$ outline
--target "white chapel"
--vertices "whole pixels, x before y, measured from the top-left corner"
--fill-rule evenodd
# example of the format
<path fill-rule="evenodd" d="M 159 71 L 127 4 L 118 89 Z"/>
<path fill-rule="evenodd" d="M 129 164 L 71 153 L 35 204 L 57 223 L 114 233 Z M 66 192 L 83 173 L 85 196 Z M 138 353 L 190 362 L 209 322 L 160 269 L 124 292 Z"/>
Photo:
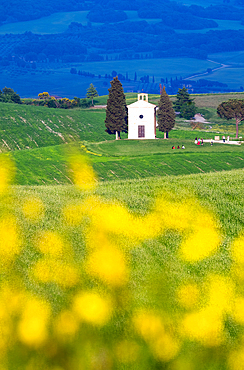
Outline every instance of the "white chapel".
<path fill-rule="evenodd" d="M 156 139 L 156 105 L 148 102 L 148 94 L 142 93 L 138 95 L 138 101 L 127 106 L 128 110 L 128 139 Z"/>

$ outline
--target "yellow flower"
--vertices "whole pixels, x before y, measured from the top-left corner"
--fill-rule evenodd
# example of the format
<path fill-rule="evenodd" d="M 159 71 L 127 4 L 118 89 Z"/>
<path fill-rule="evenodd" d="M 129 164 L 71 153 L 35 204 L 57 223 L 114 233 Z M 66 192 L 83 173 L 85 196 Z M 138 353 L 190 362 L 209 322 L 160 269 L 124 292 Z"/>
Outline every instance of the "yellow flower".
<path fill-rule="evenodd" d="M 60 339 L 65 339 L 68 337 L 73 337 L 77 332 L 79 328 L 79 324 L 76 318 L 72 312 L 67 310 L 66 310 L 62 312 L 61 312 L 55 320 L 54 323 L 54 329 Z"/>
<path fill-rule="evenodd" d="M 1 157 L 0 162 L 0 195 L 1 195 L 6 192 L 7 189 L 14 175 L 15 170 L 13 165 L 11 161 L 8 157 Z"/>
<path fill-rule="evenodd" d="M 82 205 L 67 205 L 63 210 L 63 214 L 65 222 L 69 225 L 71 226 L 75 226 L 81 223 L 82 219 L 83 219 L 84 215 L 82 212 Z"/>
<path fill-rule="evenodd" d="M 44 344 L 48 337 L 48 327 L 47 327 L 49 320 L 51 312 L 49 305 L 47 303 L 36 298 L 31 298 L 27 300 L 24 308 L 21 319 L 18 325 L 17 331 L 18 335 L 20 341 L 28 346 L 38 348 Z"/>
<path fill-rule="evenodd" d="M 121 251 L 107 243 L 101 247 L 93 252 L 91 254 L 88 260 L 87 267 L 87 272 L 90 274 L 99 278 L 106 283 L 116 286 L 123 285 L 127 281 L 128 273 L 125 261 L 125 257 Z"/>
<path fill-rule="evenodd" d="M 74 156 L 70 157 L 70 167 L 73 172 L 73 179 L 76 186 L 81 190 L 92 190 L 96 187 L 96 183 L 97 183 L 93 169 L 86 158 L 86 157 L 81 155 L 75 154 Z"/>
<path fill-rule="evenodd" d="M 173 359 L 178 353 L 180 349 L 180 344 L 178 340 L 168 333 L 163 332 L 155 341 L 151 342 L 151 347 L 155 357 L 162 361 L 167 362 Z"/>
<path fill-rule="evenodd" d="M 147 341 L 155 341 L 156 338 L 159 338 L 164 331 L 164 326 L 160 317 L 152 313 L 148 312 L 142 312 L 135 315 L 133 320 L 136 331 Z"/>
<path fill-rule="evenodd" d="M 192 340 L 195 340 L 208 347 L 217 346 L 223 342 L 224 338 L 224 326 L 222 316 L 215 312 L 215 310 L 208 307 L 199 311 L 190 313 L 185 316 L 182 322 L 182 335 L 187 337 Z"/>
<path fill-rule="evenodd" d="M 231 370 L 244 370 L 244 347 L 240 347 L 239 349 L 231 351 L 228 357 L 227 364 L 228 362 L 228 368 Z"/>
<path fill-rule="evenodd" d="M 62 256 L 62 255 L 64 251 L 64 245 L 62 240 L 60 236 L 57 232 L 53 231 L 43 231 L 40 235 L 37 241 L 37 245 L 41 252 L 48 255 L 55 257 Z"/>
<path fill-rule="evenodd" d="M 81 320 L 91 324 L 100 326 L 106 324 L 111 317 L 112 309 L 110 300 L 102 297 L 96 293 L 92 292 L 81 292 L 75 297 L 74 302 L 74 306 L 73 304 L 74 311 Z"/>
<path fill-rule="evenodd" d="M 208 306 L 217 313 L 221 314 L 230 313 L 233 304 L 234 294 L 234 285 L 232 280 L 226 276 L 216 275 L 210 275 L 207 282 L 208 288 L 208 293 L 209 299 Z"/>
<path fill-rule="evenodd" d="M 221 239 L 218 231 L 217 226 L 211 216 L 206 214 L 198 215 L 197 223 L 196 221 L 192 226 L 193 230 L 185 240 L 181 244 L 179 253 L 182 259 L 189 262 L 196 262 L 210 256 L 216 252 L 221 243 Z"/>
<path fill-rule="evenodd" d="M 7 264 L 12 261 L 13 261 L 16 255 L 20 253 L 21 248 L 21 244 L 18 230 L 17 226 L 16 221 L 12 216 L 11 216 L 1 219 L 0 220 L 0 253 L 2 264 L 7 263 Z"/>
<path fill-rule="evenodd" d="M 182 306 L 186 308 L 190 308 L 194 307 L 199 300 L 199 297 L 200 293 L 197 284 L 194 283 L 190 284 L 183 285 L 178 289 L 177 293 L 177 297 L 179 302 Z"/>
<path fill-rule="evenodd" d="M 44 215 L 44 207 L 42 202 L 40 198 L 36 197 L 31 197 L 26 200 L 22 208 L 24 216 L 29 220 L 33 222 L 39 221 Z"/>
<path fill-rule="evenodd" d="M 243 264 L 244 262 L 244 233 L 234 240 L 234 241 L 232 245 L 232 256 L 235 262 Z"/>
<path fill-rule="evenodd" d="M 68 288 L 76 285 L 79 280 L 79 274 L 77 270 L 74 266 L 69 263 L 65 261 L 64 262 L 50 257 L 46 257 L 39 260 L 32 269 L 32 271 L 34 278 L 44 283 L 55 283 L 64 288 Z"/>
<path fill-rule="evenodd" d="M 233 310 L 232 315 L 235 321 L 243 325 L 244 323 L 244 298 L 242 297 L 236 297 L 234 301 Z"/>
<path fill-rule="evenodd" d="M 154 314 L 149 312 L 142 312 L 137 314 L 136 314 L 133 320 L 136 331 L 140 334 L 149 345 L 155 357 L 162 361 L 168 361 L 174 358 L 178 352 L 180 348 L 179 342 L 165 327 L 160 316 Z"/>

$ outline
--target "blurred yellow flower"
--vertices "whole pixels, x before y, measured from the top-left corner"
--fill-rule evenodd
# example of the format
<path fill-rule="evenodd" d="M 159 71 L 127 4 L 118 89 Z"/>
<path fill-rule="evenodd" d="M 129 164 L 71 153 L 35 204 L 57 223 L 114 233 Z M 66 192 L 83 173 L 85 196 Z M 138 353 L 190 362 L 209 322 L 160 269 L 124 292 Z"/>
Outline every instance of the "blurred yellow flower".
<path fill-rule="evenodd" d="M 92 167 L 88 162 L 87 158 L 84 156 L 77 154 L 73 155 L 75 156 L 70 157 L 70 167 L 73 173 L 73 179 L 76 186 L 81 190 L 92 190 L 96 187 L 97 181 Z"/>
<path fill-rule="evenodd" d="M 234 301 L 233 307 L 232 316 L 236 322 L 243 325 L 244 323 L 244 298 L 242 297 L 236 297 Z"/>
<path fill-rule="evenodd" d="M 75 226 L 81 223 L 82 219 L 83 219 L 84 215 L 82 212 L 82 205 L 78 204 L 79 205 L 67 205 L 63 210 L 63 214 L 64 220 L 67 224 L 71 226 Z"/>
<path fill-rule="evenodd" d="M 79 328 L 79 324 L 75 316 L 71 311 L 66 310 L 61 312 L 55 320 L 54 323 L 54 329 L 60 339 L 65 340 L 68 338 L 73 337 L 77 332 Z"/>
<path fill-rule="evenodd" d="M 157 223 L 161 224 L 161 227 L 171 229 L 175 229 L 182 232 L 187 229 L 192 222 L 196 213 L 194 210 L 196 208 L 192 204 L 191 200 L 182 202 L 181 203 L 169 200 L 163 197 L 158 197 L 155 203 L 155 206 L 153 211 L 157 217 Z"/>
<path fill-rule="evenodd" d="M 64 244 L 62 239 L 60 235 L 55 231 L 44 231 L 42 232 L 41 232 L 37 240 L 37 246 L 42 253 L 57 257 L 62 256 L 62 255 L 64 251 Z"/>
<path fill-rule="evenodd" d="M 40 220 L 44 215 L 44 206 L 40 198 L 36 197 L 28 197 L 30 198 L 26 199 L 23 205 L 22 210 L 25 217 L 29 220 L 33 222 L 36 222 Z"/>
<path fill-rule="evenodd" d="M 134 316 L 133 321 L 136 331 L 147 341 L 154 341 L 161 336 L 164 331 L 164 326 L 162 322 L 161 318 L 153 313 L 147 312 L 139 312 Z"/>
<path fill-rule="evenodd" d="M 209 301 L 208 302 L 208 306 L 217 313 L 224 314 L 230 313 L 233 304 L 234 294 L 234 285 L 232 280 L 227 276 L 223 276 L 215 274 L 213 276 L 212 274 L 207 278 L 208 293 L 207 291 Z"/>
<path fill-rule="evenodd" d="M 182 335 L 192 340 L 195 340 L 208 347 L 219 346 L 223 342 L 224 338 L 224 324 L 222 318 L 222 316 L 215 312 L 215 310 L 208 307 L 198 311 L 186 314 L 182 322 L 182 326 L 181 331 L 182 331 Z"/>
<path fill-rule="evenodd" d="M 17 225 L 15 218 L 11 216 L 8 216 L 8 217 L 0 219 L 0 255 L 2 263 L 2 265 L 7 264 L 13 260 L 14 260 L 15 256 L 20 253 L 21 247 L 21 243 Z"/>
<path fill-rule="evenodd" d="M 231 370 L 244 370 L 244 347 L 240 347 L 239 349 L 233 350 L 230 353 L 227 360 L 228 368 Z"/>
<path fill-rule="evenodd" d="M 73 307 L 74 311 L 81 320 L 91 324 L 100 326 L 106 324 L 110 318 L 112 313 L 112 308 L 111 301 L 107 298 L 102 297 L 96 293 L 92 292 L 81 292 L 74 298 L 74 302 Z"/>
<path fill-rule="evenodd" d="M 106 283 L 115 286 L 123 285 L 127 281 L 128 275 L 128 271 L 126 266 L 125 257 L 123 253 L 115 247 L 107 243 L 101 247 L 93 252 L 91 254 L 88 259 L 87 265 L 87 269 L 88 274 L 95 276 L 99 278 Z"/>
<path fill-rule="evenodd" d="M 15 169 L 12 162 L 9 158 L 5 156 L 6 157 L 1 156 L 0 161 L 0 195 L 1 195 L 6 192 L 7 189 L 14 175 Z"/>
<path fill-rule="evenodd" d="M 232 244 L 232 250 L 231 248 L 232 256 L 235 262 L 240 263 L 244 263 L 244 234 L 243 234 L 236 238 Z"/>
<path fill-rule="evenodd" d="M 189 284 L 182 285 L 177 291 L 177 298 L 180 304 L 184 307 L 188 309 L 194 307 L 199 301 L 200 293 L 197 284 L 193 283 L 187 283 Z"/>
<path fill-rule="evenodd" d="M 17 330 L 19 340 L 23 343 L 31 347 L 38 348 L 44 344 L 48 337 L 48 325 L 51 312 L 50 307 L 47 302 L 42 301 L 36 298 L 29 298 L 26 303 L 24 308 L 22 314 Z"/>
<path fill-rule="evenodd" d="M 160 316 L 150 312 L 140 312 L 135 315 L 133 320 L 136 331 L 138 332 L 149 345 L 155 357 L 162 361 L 168 361 L 174 358 L 178 352 L 180 348 L 179 340 L 173 337 L 171 333 L 165 327 Z"/>
<path fill-rule="evenodd" d="M 64 288 L 68 288 L 73 286 L 77 284 L 79 280 L 79 275 L 78 271 L 73 264 L 63 261 L 49 257 L 39 259 L 36 264 L 32 268 L 31 273 L 33 274 L 34 278 L 44 283 L 55 283 Z"/>
<path fill-rule="evenodd" d="M 178 353 L 180 349 L 180 344 L 179 340 L 178 340 L 168 333 L 163 332 L 159 337 L 154 340 L 156 341 L 151 342 L 151 347 L 155 357 L 162 361 L 167 362 L 173 359 Z"/>
<path fill-rule="evenodd" d="M 217 227 L 213 223 L 213 221 L 210 216 L 208 217 L 203 217 L 203 222 L 197 222 L 193 227 L 193 232 L 191 232 L 187 238 L 183 240 L 182 244 L 181 244 L 179 252 L 182 259 L 189 262 L 196 262 L 212 255 L 217 252 L 219 245 L 220 247 L 221 239 Z"/>

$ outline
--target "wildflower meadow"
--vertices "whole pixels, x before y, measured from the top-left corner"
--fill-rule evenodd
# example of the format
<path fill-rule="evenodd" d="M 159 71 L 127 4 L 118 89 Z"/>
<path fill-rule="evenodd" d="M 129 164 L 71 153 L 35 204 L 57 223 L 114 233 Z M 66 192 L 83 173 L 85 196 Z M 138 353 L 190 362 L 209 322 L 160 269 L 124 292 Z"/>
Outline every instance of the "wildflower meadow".
<path fill-rule="evenodd" d="M 2 157 L 0 166 L 0 370 L 94 370 L 98 369 L 139 370 L 158 369 L 181 370 L 217 369 L 244 370 L 244 244 L 243 213 L 235 209 L 237 183 L 233 183 L 229 175 L 222 181 L 225 185 L 229 182 L 230 188 L 221 186 L 221 175 L 197 175 L 180 179 L 162 180 L 126 181 L 109 185 L 99 185 L 92 167 L 84 155 L 74 151 L 68 154 L 69 171 L 76 186 L 17 187 L 11 185 L 14 175 L 14 165 L 8 157 Z M 231 200 L 220 207 L 224 197 L 223 188 Z M 236 181 L 243 182 L 243 175 L 241 169 L 236 174 Z M 219 185 L 218 201 L 213 200 Z"/>

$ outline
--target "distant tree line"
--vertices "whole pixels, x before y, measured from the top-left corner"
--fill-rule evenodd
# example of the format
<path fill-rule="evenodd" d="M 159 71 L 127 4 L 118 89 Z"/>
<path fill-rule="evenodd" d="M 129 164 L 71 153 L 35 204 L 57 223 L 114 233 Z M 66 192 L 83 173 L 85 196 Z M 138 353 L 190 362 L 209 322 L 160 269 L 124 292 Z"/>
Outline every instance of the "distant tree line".
<path fill-rule="evenodd" d="M 125 12 L 120 10 L 118 11 L 114 10 L 114 8 L 105 8 L 100 5 L 97 5 L 88 13 L 87 18 L 92 22 L 104 23 L 107 22 L 119 22 L 123 21 L 127 19 L 127 16 Z"/>
<path fill-rule="evenodd" d="M 229 0 L 224 0 L 223 4 L 205 7 L 194 5 L 188 6 L 169 0 L 157 0 L 157 6 L 147 0 L 125 0 L 121 1 L 117 0 L 93 0 L 89 1 L 77 0 L 60 0 L 57 4 L 48 0 L 42 0 L 42 2 L 34 2 L 30 0 L 21 1 L 19 0 L 1 0 L 0 9 L 0 23 L 6 23 L 36 19 L 58 12 L 89 10 L 88 19 L 92 22 L 116 22 L 125 20 L 127 17 L 124 10 L 134 10 L 138 11 L 139 16 L 143 18 L 162 18 L 166 15 L 179 13 L 179 18 L 184 18 L 187 13 L 196 18 L 221 19 L 232 20 L 240 20 L 244 15 L 243 10 L 229 4 Z M 244 0 L 236 0 L 237 6 L 244 6 Z M 196 24 L 196 19 L 192 21 Z M 200 28 L 203 25 L 199 24 Z"/>
<path fill-rule="evenodd" d="M 55 108 L 68 109 L 75 108 L 79 107 L 86 108 L 90 107 L 93 102 L 86 98 L 82 99 L 77 97 L 75 97 L 71 100 L 67 98 L 55 98 L 54 96 L 50 96 L 48 92 L 44 92 L 39 94 L 37 99 L 21 99 L 20 97 L 12 88 L 4 87 L 0 92 L 0 102 L 9 103 L 23 104 L 27 105 L 44 106 L 51 108 Z M 96 93 L 93 97 L 98 96 Z"/>
<path fill-rule="evenodd" d="M 0 44 L 7 47 L 1 47 L 0 56 L 5 58 L 10 55 L 25 61 L 39 61 L 43 60 L 50 61 L 75 62 L 104 60 L 103 54 L 107 54 L 118 53 L 122 59 L 133 59 L 141 53 L 150 53 L 153 58 L 172 57 L 185 56 L 206 59 L 209 53 L 220 52 L 237 51 L 244 50 L 244 30 L 213 31 L 209 31 L 205 33 L 191 33 L 191 36 L 183 33 L 177 33 L 172 29 L 166 29 L 162 22 L 153 25 L 141 20 L 143 24 L 137 32 L 132 29 L 139 27 L 140 22 L 133 22 L 127 21 L 116 24 L 103 25 L 95 27 L 82 26 L 79 35 L 74 32 L 77 28 L 73 23 L 69 26 L 68 31 L 60 34 L 44 35 L 35 35 L 30 32 L 22 35 L 0 35 Z M 90 52 L 90 48 L 93 48 L 94 52 Z"/>
<path fill-rule="evenodd" d="M 63 12 L 81 10 L 88 10 L 95 6 L 94 5 L 95 1 L 71 0 L 59 0 L 58 6 L 56 2 L 51 2 L 48 0 L 42 0 L 41 2 L 37 2 L 30 0 L 21 1 L 15 0 L 1 0 L 0 7 L 0 21 L 2 24 L 6 23 L 24 21 L 32 20 L 51 15 L 51 14 L 59 12 Z"/>
<path fill-rule="evenodd" d="M 91 101 L 85 98 L 81 99 L 82 98 L 74 97 L 73 99 L 63 98 L 55 98 L 54 96 L 50 96 L 48 92 L 43 92 L 38 95 L 40 99 L 25 99 L 23 100 L 23 104 L 28 105 L 40 106 L 44 106 L 50 108 L 70 109 L 75 108 L 81 107 L 82 108 L 87 108 L 91 106 Z"/>

